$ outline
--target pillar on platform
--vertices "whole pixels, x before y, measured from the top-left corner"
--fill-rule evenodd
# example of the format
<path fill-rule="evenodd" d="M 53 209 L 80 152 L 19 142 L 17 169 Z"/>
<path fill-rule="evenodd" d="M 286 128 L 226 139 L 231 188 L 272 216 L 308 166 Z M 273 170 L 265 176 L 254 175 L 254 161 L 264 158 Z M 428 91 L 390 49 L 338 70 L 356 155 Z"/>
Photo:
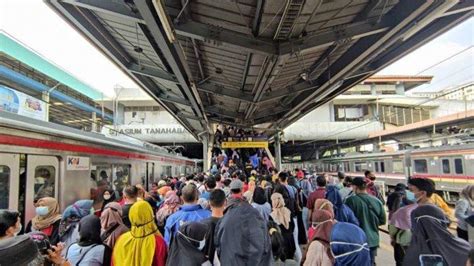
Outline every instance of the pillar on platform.
<path fill-rule="evenodd" d="M 203 136 L 202 135 L 203 153 L 203 172 L 205 172 L 209 170 L 210 169 L 210 165 L 209 146 L 209 136 L 207 135 Z"/>
<path fill-rule="evenodd" d="M 274 140 L 275 157 L 274 155 L 275 161 L 275 167 L 279 170 L 281 170 L 282 164 L 281 151 L 280 134 L 279 132 L 275 134 L 274 138 L 275 142 Z"/>

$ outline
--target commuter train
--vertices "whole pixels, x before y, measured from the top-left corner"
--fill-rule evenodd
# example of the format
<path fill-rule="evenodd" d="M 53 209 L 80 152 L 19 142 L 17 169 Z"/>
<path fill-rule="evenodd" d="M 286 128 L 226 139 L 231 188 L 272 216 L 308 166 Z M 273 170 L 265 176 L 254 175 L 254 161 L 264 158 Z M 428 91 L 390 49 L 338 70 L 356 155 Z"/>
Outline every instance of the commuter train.
<path fill-rule="evenodd" d="M 152 182 L 163 176 L 175 176 L 181 174 L 188 174 L 199 171 L 197 161 L 169 153 L 166 149 L 146 143 L 137 141 L 134 143 L 107 137 L 99 133 L 87 132 L 56 124 L 37 120 L 5 112 L 0 112 L 0 209 L 6 208 L 20 210 L 25 221 L 29 221 L 35 214 L 33 203 L 38 196 L 51 195 L 58 199 L 62 210 L 77 199 L 89 199 L 98 182 L 104 180 L 118 190 L 122 189 L 126 184 L 133 184 L 142 183 L 147 187 Z"/>
<path fill-rule="evenodd" d="M 325 158 L 319 160 L 295 164 L 285 164 L 284 167 L 288 169 L 292 169 L 296 167 L 307 168 L 316 172 L 325 172 L 330 174 L 336 176 L 338 171 L 343 171 L 345 174 L 353 177 L 358 176 L 364 176 L 364 171 L 369 170 L 373 172 L 379 181 L 383 181 L 386 187 L 390 188 L 394 186 L 398 183 L 406 183 L 407 176 L 429 178 L 435 182 L 437 191 L 441 192 L 444 198 L 449 202 L 454 201 L 459 191 L 467 185 L 474 184 L 474 144 L 455 145 L 450 145 L 428 148 L 424 148 L 392 152 L 374 153 L 365 153 L 346 155 L 341 157 Z"/>

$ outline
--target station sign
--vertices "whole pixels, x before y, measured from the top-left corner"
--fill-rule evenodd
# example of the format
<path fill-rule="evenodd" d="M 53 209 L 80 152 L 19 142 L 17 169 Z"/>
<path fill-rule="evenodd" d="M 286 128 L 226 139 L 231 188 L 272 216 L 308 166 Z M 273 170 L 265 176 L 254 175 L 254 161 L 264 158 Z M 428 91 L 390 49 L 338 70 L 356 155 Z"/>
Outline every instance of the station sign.
<path fill-rule="evenodd" d="M 90 161 L 89 157 L 69 156 L 67 156 L 66 161 L 66 165 L 67 165 L 66 169 L 69 171 L 74 171 L 89 170 L 90 168 Z"/>
<path fill-rule="evenodd" d="M 47 112 L 47 104 L 43 101 L 5 86 L 0 86 L 0 111 L 4 111 L 13 113 L 44 121 L 48 121 Z"/>
<path fill-rule="evenodd" d="M 268 148 L 268 141 L 229 141 L 225 142 L 222 142 L 221 147 L 224 148 Z"/>
<path fill-rule="evenodd" d="M 103 127 L 102 132 L 105 135 L 111 137 L 119 137 L 128 136 L 139 139 L 143 141 L 159 143 L 197 143 L 196 139 L 182 126 L 178 124 L 152 124 L 148 125 L 120 125 L 113 127 Z"/>

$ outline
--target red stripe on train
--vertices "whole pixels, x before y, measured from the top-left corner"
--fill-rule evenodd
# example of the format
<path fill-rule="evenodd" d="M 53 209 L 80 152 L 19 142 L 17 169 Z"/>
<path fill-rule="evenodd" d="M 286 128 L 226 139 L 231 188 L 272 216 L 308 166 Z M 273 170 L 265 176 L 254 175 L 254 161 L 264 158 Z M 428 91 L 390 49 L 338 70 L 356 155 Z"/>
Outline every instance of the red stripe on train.
<path fill-rule="evenodd" d="M 163 157 L 150 156 L 142 154 L 129 152 L 124 152 L 115 150 L 72 144 L 37 139 L 13 136 L 11 135 L 0 134 L 0 144 L 22 146 L 38 148 L 42 148 L 65 151 L 100 155 L 104 155 L 125 158 L 132 159 L 153 160 L 151 159 L 162 161 L 176 163 L 181 163 L 186 161 L 165 158 Z"/>
<path fill-rule="evenodd" d="M 429 174 L 423 174 L 417 173 L 412 175 L 413 178 L 431 178 L 435 179 L 438 178 L 449 179 L 447 178 L 456 179 L 465 179 L 467 180 L 474 179 L 474 176 L 458 175 L 436 174 L 437 175 Z M 381 178 L 396 179 L 403 179 L 407 178 L 403 175 L 399 174 L 389 174 L 373 172 L 376 176 L 377 177 Z M 346 175 L 353 176 L 364 176 L 364 172 L 347 172 Z M 337 175 L 337 172 L 330 172 L 331 175 Z"/>

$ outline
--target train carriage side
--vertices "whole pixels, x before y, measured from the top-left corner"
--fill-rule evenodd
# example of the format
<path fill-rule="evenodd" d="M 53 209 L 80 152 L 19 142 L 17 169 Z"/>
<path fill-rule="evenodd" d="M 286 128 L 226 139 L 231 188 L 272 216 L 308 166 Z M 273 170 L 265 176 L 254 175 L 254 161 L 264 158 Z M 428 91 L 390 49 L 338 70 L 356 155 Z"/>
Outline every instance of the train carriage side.
<path fill-rule="evenodd" d="M 149 184 L 161 176 L 175 174 L 183 169 L 189 169 L 196 165 L 192 160 L 160 151 L 152 150 L 123 142 L 109 139 L 97 133 L 85 132 L 54 124 L 3 113 L 0 116 L 0 208 L 19 209 L 26 222 L 34 216 L 34 209 L 33 202 L 35 198 L 47 195 L 54 196 L 59 200 L 61 209 L 78 199 L 90 198 L 98 196 L 93 193 L 98 181 L 104 180 L 112 184 L 116 189 L 120 189 L 127 184 Z"/>
<path fill-rule="evenodd" d="M 435 181 L 436 189 L 443 192 L 443 195 L 447 201 L 455 201 L 459 192 L 467 185 L 474 184 L 474 144 L 465 144 L 461 145 L 443 146 L 434 148 L 414 150 L 411 154 L 412 172 L 412 176 L 415 177 L 429 178 Z"/>

